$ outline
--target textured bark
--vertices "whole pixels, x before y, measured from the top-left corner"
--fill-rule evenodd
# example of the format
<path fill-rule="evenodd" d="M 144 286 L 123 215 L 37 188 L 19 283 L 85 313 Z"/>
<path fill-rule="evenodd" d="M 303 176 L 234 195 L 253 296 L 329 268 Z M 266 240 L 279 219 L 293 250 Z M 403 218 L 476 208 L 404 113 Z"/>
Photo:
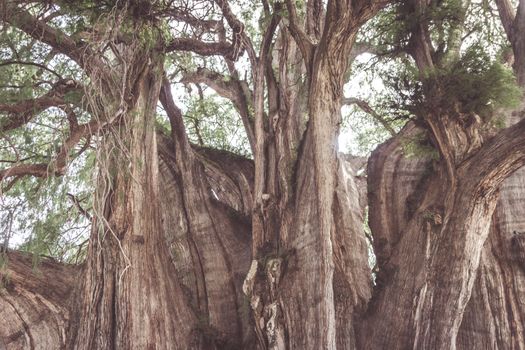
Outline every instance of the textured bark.
<path fill-rule="evenodd" d="M 516 173 L 503 184 L 499 201 L 491 195 L 482 198 L 478 203 L 484 203 L 479 210 L 476 204 L 453 205 L 454 211 L 446 218 L 442 204 L 450 189 L 439 187 L 439 174 L 434 173 L 435 162 L 427 158 L 407 158 L 403 155 L 402 138 L 408 138 L 421 131 L 411 125 L 403 130 L 402 135 L 386 143 L 375 152 L 369 163 L 369 187 L 370 221 L 379 268 L 376 291 L 370 306 L 367 322 L 361 332 L 363 348 L 398 348 L 523 349 L 523 321 L 524 311 L 522 307 L 523 289 L 523 271 L 515 254 L 520 252 L 516 247 L 522 238 L 517 232 L 523 229 L 521 206 L 516 205 L 523 194 L 523 169 Z M 450 243 L 445 244 L 447 232 L 457 232 Z M 461 184 L 457 187 L 462 190 L 469 187 Z M 439 287 L 432 287 L 436 280 Z M 448 230 L 440 229 L 447 224 Z"/>
<path fill-rule="evenodd" d="M 307 1 L 305 33 L 293 3 L 288 0 L 286 24 L 281 24 L 282 3 L 263 4 L 268 20 L 258 54 L 227 0 L 214 0 L 231 29 L 231 44 L 224 40 L 226 31 L 218 23 L 205 22 L 222 32 L 221 42 L 202 42 L 195 38 L 174 38 L 169 44 L 148 42 L 154 35 L 140 31 L 154 22 L 146 14 L 154 2 L 126 1 L 121 13 L 137 30 L 137 42 L 110 42 L 108 47 L 116 53 L 108 66 L 87 43 L 63 34 L 13 4 L 3 5 L 10 15 L 6 21 L 79 63 L 96 88 L 87 94 L 101 134 L 95 212 L 88 257 L 74 298 L 70 287 L 78 271 L 46 261 L 42 268 L 46 279 L 32 276 L 23 257 L 10 253 L 9 275 L 0 302 L 7 324 L 0 329 L 0 346 L 7 348 L 133 349 L 470 349 L 474 348 L 523 349 L 525 232 L 516 203 L 522 200 L 522 171 L 505 182 L 498 200 L 500 183 L 525 162 L 525 121 L 483 140 L 478 116 L 436 110 L 419 118 L 441 160 L 405 158 L 402 144 L 420 130 L 410 123 L 403 132 L 375 151 L 368 166 L 370 219 L 378 262 L 377 283 L 371 303 L 371 278 L 363 225 L 364 203 L 354 176 L 355 169 L 336 153 L 343 85 L 358 28 L 385 3 L 377 1 L 330 0 L 325 5 L 319 0 Z M 191 51 L 204 55 L 223 55 L 234 81 L 203 69 L 186 76 L 187 81 L 205 83 L 233 102 L 243 119 L 255 162 L 216 151 L 190 146 L 180 111 L 175 104 L 163 72 L 161 51 Z M 426 19 L 413 26 L 407 48 L 422 73 L 459 56 L 461 25 L 452 28 L 443 62 L 434 56 Z M 525 0 L 521 0 L 516 14 L 509 10 L 509 1 L 500 0 L 498 6 L 515 55 L 515 74 L 523 85 Z M 239 77 L 232 62 L 245 49 L 252 65 L 253 91 Z M 154 123 L 159 99 L 171 121 L 171 136 L 161 136 L 158 151 Z M 61 102 L 46 99 L 14 109 L 13 128 L 31 119 L 26 110 L 32 106 L 38 111 Z M 414 0 L 407 5 L 420 19 L 430 4 Z M 42 164 L 29 174 L 47 176 Z M 441 91 L 424 86 L 430 99 Z M 76 142 L 84 135 L 70 133 Z M 65 159 L 71 146 L 60 151 Z"/>
<path fill-rule="evenodd" d="M 50 259 L 45 258 L 34 268 L 32 257 L 17 252 L 1 253 L 6 262 L 5 269 L 0 269 L 0 319 L 2 320 L 0 330 L 0 349 L 66 349 L 66 331 L 71 315 L 69 311 L 73 293 L 79 272 L 79 268 L 60 264 Z"/>
<path fill-rule="evenodd" d="M 195 234 L 201 237 L 198 248 L 187 227 L 186 207 L 195 207 L 198 203 L 183 204 L 181 195 L 183 188 L 175 160 L 174 143 L 164 136 L 160 136 L 159 155 L 159 171 L 161 194 L 158 199 L 165 239 L 157 242 L 158 246 L 165 244 L 169 247 L 171 257 L 163 257 L 163 262 L 172 273 L 168 278 L 174 283 L 180 283 L 182 289 L 178 297 L 170 296 L 169 300 L 187 303 L 188 316 L 185 320 L 175 319 L 177 329 L 188 326 L 191 330 L 191 339 L 201 339 L 195 346 L 201 349 L 246 349 L 255 348 L 255 341 L 249 306 L 240 290 L 250 262 L 250 224 L 246 211 L 250 210 L 250 190 L 253 185 L 253 162 L 226 152 L 197 148 L 192 151 L 199 162 L 198 168 L 204 172 L 200 175 L 206 180 L 214 226 L 201 226 Z M 0 342 L 6 349 L 33 349 L 28 339 L 34 339 L 34 349 L 65 349 L 74 346 L 65 344 L 67 333 L 75 331 L 77 326 L 86 327 L 87 323 L 79 324 L 76 316 L 83 306 L 78 300 L 78 285 L 85 277 L 89 267 L 69 267 L 44 259 L 36 269 L 32 269 L 32 259 L 19 253 L 9 253 L 7 271 L 2 274 L 5 287 L 2 291 L 1 303 L 11 303 L 2 310 L 6 322 L 2 324 Z M 206 236 L 213 235 L 218 231 L 224 244 L 225 258 L 232 260 L 232 271 L 222 271 L 209 262 L 207 270 L 201 268 L 202 261 L 210 260 L 223 252 Z M 218 304 L 207 310 L 200 311 L 198 304 L 200 293 L 199 288 L 216 296 L 205 295 L 206 303 L 211 299 Z M 229 290 L 217 291 L 216 285 L 226 286 L 233 281 L 237 289 L 237 294 L 222 298 Z M 177 338 L 178 343 L 166 344 L 170 348 L 185 349 L 189 347 Z M 100 275 L 111 273 L 112 264 L 99 269 Z M 111 340 L 99 320 L 96 330 Z M 138 283 L 144 283 L 144 277 Z M 211 188 L 218 196 L 214 196 Z"/>
<path fill-rule="evenodd" d="M 171 199 L 163 204 L 164 227 L 172 233 L 173 254 L 176 266 L 185 266 L 184 271 L 180 270 L 184 286 L 191 292 L 193 307 L 198 319 L 198 327 L 209 339 L 204 339 L 223 347 L 247 348 L 255 346 L 251 327 L 248 326 L 249 312 L 242 293 L 242 282 L 250 263 L 250 227 L 247 223 L 247 218 L 240 220 L 250 208 L 249 202 L 253 172 L 250 162 L 239 162 L 229 158 L 230 167 L 241 171 L 235 172 L 222 171 L 218 163 L 226 155 L 216 152 L 210 161 L 194 152 L 188 142 L 180 112 L 174 104 L 171 95 L 169 82 L 165 81 L 161 96 L 161 100 L 169 116 L 172 127 L 172 143 L 166 140 L 160 153 L 163 164 L 169 171 L 163 171 L 163 185 L 167 188 L 170 184 L 178 186 L 178 191 L 170 191 Z M 212 187 L 207 180 L 206 168 L 209 174 L 215 174 Z M 233 180 L 228 176 L 234 175 L 238 178 Z"/>
<path fill-rule="evenodd" d="M 262 52 L 256 71 L 254 87 L 255 129 L 255 171 L 253 227 L 253 260 L 245 285 L 255 317 L 255 324 L 260 347 L 264 349 L 316 349 L 355 348 L 354 322 L 370 296 L 371 282 L 358 193 L 351 177 L 345 178 L 345 168 L 337 154 L 337 137 L 341 120 L 340 108 L 344 79 L 357 28 L 379 9 L 379 3 L 334 1 L 328 3 L 324 30 L 318 44 L 314 44 L 298 25 L 299 17 L 292 5 L 287 3 L 290 24 L 286 30 L 280 30 L 276 45 L 278 50 Z M 265 81 L 268 91 L 268 118 L 264 115 L 262 87 Z M 279 63 L 278 79 L 270 68 L 269 62 Z M 305 27 L 315 36 L 316 26 L 311 23 Z M 304 62 L 304 67 L 293 64 L 299 59 Z M 317 10 L 311 7 L 309 16 Z"/>
<path fill-rule="evenodd" d="M 198 346 L 198 339 L 192 334 L 195 316 L 187 304 L 177 279 L 174 267 L 169 262 L 169 251 L 162 231 L 159 202 L 158 171 L 154 116 L 162 79 L 159 63 L 144 64 L 139 52 L 130 63 L 135 64 L 137 71 L 133 81 L 127 82 L 133 89 L 129 92 L 133 97 L 124 108 L 122 120 L 118 127 L 108 133 L 99 149 L 99 166 L 98 185 L 95 204 L 96 213 L 84 276 L 84 280 L 79 303 L 79 319 L 73 323 L 70 332 L 70 347 L 78 349 L 149 348 L 165 349 L 176 348 L 192 348 Z"/>

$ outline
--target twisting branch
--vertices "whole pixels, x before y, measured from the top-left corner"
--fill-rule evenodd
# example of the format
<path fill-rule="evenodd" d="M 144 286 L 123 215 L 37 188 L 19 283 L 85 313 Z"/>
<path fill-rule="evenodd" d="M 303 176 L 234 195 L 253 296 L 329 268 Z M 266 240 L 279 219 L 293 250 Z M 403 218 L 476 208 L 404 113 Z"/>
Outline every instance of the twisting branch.
<path fill-rule="evenodd" d="M 104 66 L 102 62 L 94 56 L 86 43 L 76 41 L 65 33 L 50 26 L 41 20 L 37 19 L 28 12 L 19 8 L 12 4 L 3 1 L 4 16 L 2 20 L 21 30 L 35 39 L 47 44 L 57 51 L 69 57 L 82 67 L 86 68 L 98 66 L 99 69 Z"/>
<path fill-rule="evenodd" d="M 8 114 L 8 117 L 3 117 L 0 121 L 0 132 L 5 132 L 19 127 L 29 122 L 34 116 L 50 107 L 59 107 L 67 104 L 64 98 L 65 94 L 69 92 L 77 92 L 81 93 L 82 91 L 77 82 L 70 80 L 61 80 L 56 83 L 51 90 L 44 95 L 36 98 L 23 100 L 16 103 L 10 104 L 0 103 L 0 114 Z"/>
<path fill-rule="evenodd" d="M 291 0 L 286 0 L 286 5 L 289 16 L 288 21 L 288 27 L 292 36 L 294 40 L 298 46 L 305 61 L 305 64 L 309 72 L 310 70 L 311 61 L 313 56 L 314 45 L 308 36 L 304 31 L 298 24 L 298 20 L 295 6 Z"/>
<path fill-rule="evenodd" d="M 84 208 L 82 206 L 80 203 L 80 200 L 74 195 L 70 193 L 67 193 L 67 195 L 71 200 L 77 209 L 87 220 L 91 221 L 92 217 L 90 213 Z"/>
<path fill-rule="evenodd" d="M 210 87 L 222 97 L 229 99 L 234 105 L 241 117 L 252 151 L 253 152 L 255 148 L 255 139 L 253 129 L 253 119 L 250 113 L 250 110 L 252 94 L 246 82 L 238 80 L 234 77 L 227 77 L 218 73 L 209 70 L 205 68 L 199 68 L 196 72 L 188 73 L 184 75 L 181 82 L 185 83 L 189 82 L 194 83 L 203 83 Z"/>
<path fill-rule="evenodd" d="M 232 28 L 233 34 L 232 43 L 235 45 L 241 45 L 238 50 L 240 52 L 243 46 L 246 50 L 249 58 L 253 67 L 256 63 L 256 54 L 252 43 L 250 39 L 244 31 L 244 25 L 235 15 L 231 9 L 229 5 L 227 0 L 215 0 L 215 2 L 220 8 L 222 13 L 228 24 Z"/>
<path fill-rule="evenodd" d="M 356 98 L 344 98 L 341 103 L 345 105 L 350 105 L 355 104 L 363 111 L 371 116 L 378 122 L 393 136 L 397 134 L 396 132 L 385 119 L 370 106 L 366 101 Z"/>

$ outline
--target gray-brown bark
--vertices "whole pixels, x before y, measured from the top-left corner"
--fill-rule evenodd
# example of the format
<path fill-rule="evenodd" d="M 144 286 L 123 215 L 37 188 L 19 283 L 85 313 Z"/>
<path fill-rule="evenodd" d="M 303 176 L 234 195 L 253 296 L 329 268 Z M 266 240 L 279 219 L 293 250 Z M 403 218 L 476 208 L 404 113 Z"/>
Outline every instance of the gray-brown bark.
<path fill-rule="evenodd" d="M 192 348 L 198 344 L 198 339 L 193 339 L 192 328 L 195 321 L 195 316 L 185 301 L 181 288 L 176 279 L 173 265 L 165 263 L 169 260 L 169 254 L 162 230 L 159 206 L 150 204 L 159 202 L 158 169 L 154 116 L 162 79 L 160 61 L 147 63 L 139 50 L 127 52 L 131 69 L 136 70 L 133 80 L 123 82 L 131 89 L 122 93 L 127 104 L 121 107 L 123 114 L 119 124 L 108 131 L 99 149 L 99 170 L 95 207 L 96 217 L 94 222 L 82 288 L 79 298 L 79 319 L 73 323 L 70 332 L 70 347 L 78 349 L 141 348 L 169 349 L 173 347 Z"/>
<path fill-rule="evenodd" d="M 78 267 L 60 264 L 48 258 L 43 258 L 36 267 L 31 256 L 16 252 L 1 252 L 1 257 L 5 264 L 4 268 L 0 269 L 0 317 L 2 321 L 0 329 L 0 349 L 66 349 L 66 331 L 71 317 L 70 310 L 73 300 L 75 285 L 80 275 Z"/>
<path fill-rule="evenodd" d="M 483 203 L 482 214 L 476 215 L 475 204 L 456 206 L 448 221 L 442 203 L 449 189 L 437 186 L 439 175 L 434 172 L 435 162 L 427 158 L 406 158 L 403 154 L 402 138 L 409 138 L 420 131 L 412 125 L 404 129 L 401 135 L 380 147 L 369 162 L 369 188 L 370 220 L 379 267 L 375 295 L 371 303 L 367 323 L 362 327 L 361 340 L 364 348 L 376 349 L 386 346 L 397 348 L 519 349 L 523 347 L 521 326 L 524 313 L 519 301 L 523 296 L 523 272 L 512 248 L 515 244 L 514 231 L 519 232 L 524 228 L 520 219 L 521 207 L 516 202 L 524 190 L 522 183 L 523 169 L 516 173 L 503 184 L 499 202 L 491 196 L 485 196 L 479 203 Z M 441 227 L 459 222 L 464 224 L 472 222 L 462 228 L 454 225 L 453 241 L 440 252 L 439 245 L 443 243 L 447 233 Z M 420 301 L 430 292 L 433 297 L 430 308 Z M 431 290 L 434 277 L 438 282 L 437 293 Z M 447 291 L 447 301 L 439 300 L 441 291 Z M 464 272 L 458 267 L 466 262 L 468 267 Z M 494 213 L 493 208 L 497 202 L 499 207 Z M 469 193 L 475 198 L 475 191 Z M 459 255 L 453 252 L 466 252 Z M 384 317 L 390 313 L 395 316 Z"/>
<path fill-rule="evenodd" d="M 224 258 L 232 260 L 232 271 L 220 271 L 212 264 L 208 264 L 208 268 L 199 270 L 200 261 L 217 256 L 217 249 L 212 240 L 201 239 L 199 247 L 191 252 L 190 245 L 194 241 L 188 230 L 184 210 L 199 203 L 183 204 L 181 194 L 183 189 L 173 149 L 173 142 L 161 135 L 159 150 L 159 185 L 162 191 L 158 199 L 165 243 L 171 254 L 162 259 L 172 274 L 167 278 L 181 285 L 181 292 L 178 296 L 179 302 L 188 303 L 184 307 L 189 310 L 185 320 L 176 320 L 178 327 L 189 327 L 191 331 L 190 344 L 195 340 L 201 340 L 195 345 L 202 349 L 223 348 L 254 348 L 254 338 L 249 306 L 240 290 L 250 262 L 250 223 L 245 211 L 249 210 L 249 190 L 253 185 L 253 163 L 246 159 L 224 152 L 208 149 L 194 148 L 195 156 L 200 162 L 199 168 L 204 170 L 208 190 L 214 189 L 218 199 L 209 191 L 210 209 L 214 221 L 212 226 L 200 226 L 195 234 L 204 237 L 219 232 L 226 251 Z M 19 253 L 8 253 L 7 269 L 2 279 L 4 288 L 0 297 L 0 303 L 13 305 L 2 309 L 5 321 L 2 325 L 1 343 L 7 349 L 31 349 L 30 338 L 34 339 L 35 349 L 71 348 L 65 344 L 66 338 L 76 327 L 86 325 L 76 318 L 82 306 L 79 302 L 78 286 L 85 277 L 87 267 L 69 267 L 44 259 L 36 269 L 32 269 L 32 259 Z M 232 279 L 238 289 L 235 299 L 227 298 L 218 301 L 219 312 L 210 317 L 210 311 L 200 311 L 197 305 L 200 294 L 198 287 L 209 293 L 216 293 L 215 300 L 228 291 L 217 291 L 216 285 L 228 285 Z M 178 337 L 176 342 L 168 344 L 169 348 L 189 348 Z M 95 331 L 103 333 L 98 337 L 112 338 L 105 331 L 100 320 Z M 158 255 L 160 246 L 164 241 L 159 241 L 154 255 Z M 106 265 L 104 271 L 111 273 L 110 266 Z M 172 294 L 168 299 L 176 303 L 176 299 Z M 112 314 L 98 314 L 94 311 L 91 316 Z M 143 303 L 150 299 L 143 295 Z M 112 308 L 111 303 L 107 302 L 105 307 Z M 105 244 L 106 249 L 112 246 Z M 143 246 L 142 242 L 134 242 Z"/>
<path fill-rule="evenodd" d="M 204 55 L 223 54 L 234 76 L 233 60 L 245 49 L 252 65 L 253 95 L 239 78 L 227 84 L 211 72 L 201 70 L 186 79 L 207 84 L 232 101 L 241 114 L 254 155 L 254 163 L 209 150 L 190 147 L 181 115 L 171 96 L 169 82 L 163 79 L 161 49 L 123 43 L 111 47 L 119 53 L 114 67 L 105 67 L 87 47 L 23 12 L 7 21 L 76 61 L 102 89 L 90 92 L 108 104 L 91 106 L 105 137 L 99 148 L 98 182 L 91 244 L 76 303 L 69 306 L 52 299 L 38 310 L 54 307 L 45 323 L 49 335 L 33 330 L 39 322 L 23 315 L 39 296 L 42 280 L 26 287 L 19 277 L 29 273 L 25 264 L 11 266 L 17 279 L 0 298 L 9 321 L 1 338 L 6 348 L 36 347 L 35 338 L 47 346 L 86 349 L 142 348 L 349 349 L 523 348 L 523 228 L 511 208 L 522 192 L 511 190 L 519 177 L 507 181 L 495 215 L 500 184 L 525 161 L 524 121 L 484 141 L 474 115 L 471 129 L 462 124 L 464 117 L 436 109 L 431 114 L 419 116 L 441 160 L 407 159 L 402 156 L 402 138 L 419 131 L 412 125 L 374 152 L 369 167 L 370 217 L 379 269 L 374 297 L 366 311 L 371 292 L 371 280 L 363 222 L 363 202 L 348 165 L 337 154 L 336 140 L 341 119 L 340 107 L 343 86 L 357 29 L 380 8 L 381 2 L 330 0 L 324 15 L 322 1 L 308 1 L 305 31 L 292 3 L 287 1 L 287 24 L 281 24 L 281 3 L 263 9 L 270 18 L 258 54 L 226 0 L 215 0 L 234 34 L 232 42 L 205 43 L 193 38 L 175 38 L 163 50 L 190 50 Z M 524 0 L 515 15 L 502 0 L 498 5 L 516 57 L 515 74 L 523 84 L 523 29 Z M 409 50 L 421 72 L 441 64 L 433 55 L 426 22 L 420 21 L 409 39 Z M 171 121 L 171 138 L 161 138 L 158 158 L 154 116 L 159 98 Z M 458 57 L 461 29 L 453 28 L 447 61 Z M 416 0 L 411 5 L 417 15 L 425 14 L 427 3 Z M 65 301 L 71 294 L 65 286 L 57 291 Z M 60 280 L 66 287 L 74 277 L 74 272 Z M 13 290 L 25 291 L 14 303 Z M 129 2 L 131 8 L 149 3 Z M 250 105 L 254 106 L 254 125 L 251 119 Z M 15 13 L 15 5 L 8 5 L 9 13 Z M 275 32 L 277 50 L 272 49 Z"/>

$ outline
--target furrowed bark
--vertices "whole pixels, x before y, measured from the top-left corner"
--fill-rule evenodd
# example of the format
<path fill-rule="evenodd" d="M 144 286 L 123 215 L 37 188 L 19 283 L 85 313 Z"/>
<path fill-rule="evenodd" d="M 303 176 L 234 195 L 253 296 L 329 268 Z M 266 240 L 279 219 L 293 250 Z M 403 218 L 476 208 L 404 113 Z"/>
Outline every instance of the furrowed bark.
<path fill-rule="evenodd" d="M 218 274 L 216 269 L 206 269 L 198 282 L 196 281 L 199 265 L 191 255 L 190 245 L 192 241 L 187 228 L 184 204 L 181 199 L 182 185 L 175 160 L 173 142 L 161 135 L 159 150 L 159 175 L 162 192 L 158 204 L 162 214 L 164 241 L 169 246 L 171 258 L 162 259 L 164 264 L 174 266 L 176 273 L 168 278 L 181 283 L 183 293 L 177 297 L 188 303 L 191 313 L 197 315 L 194 322 L 189 324 L 196 338 L 203 338 L 198 348 L 202 349 L 225 348 L 255 348 L 249 307 L 242 292 L 236 294 L 236 303 L 229 302 L 229 297 L 217 302 L 223 312 L 211 322 L 208 313 L 199 313 L 198 304 L 199 290 L 197 284 L 206 290 L 213 290 L 216 283 L 227 284 L 232 278 L 239 291 L 250 262 L 250 228 L 249 221 L 251 188 L 253 184 L 253 163 L 249 160 L 224 152 L 210 149 L 194 148 L 195 156 L 199 161 L 204 172 L 203 176 L 208 183 L 207 189 L 216 193 L 219 198 L 210 200 L 214 227 L 200 227 L 200 236 L 205 237 L 218 230 L 225 245 L 226 257 L 233 261 L 231 274 Z M 84 277 L 86 267 L 70 267 L 45 259 L 33 269 L 32 258 L 13 252 L 8 254 L 7 272 L 3 272 L 1 302 L 14 304 L 20 316 L 9 306 L 2 309 L 6 321 L 0 328 L 0 343 L 7 349 L 32 349 L 29 336 L 35 339 L 35 349 L 66 349 L 66 339 L 70 332 L 75 332 L 79 324 L 75 315 L 82 310 L 83 304 L 78 302 L 78 286 Z M 211 254 L 200 248 L 196 259 L 210 259 Z M 218 249 L 214 246 L 206 243 L 206 250 Z M 105 333 L 104 329 L 98 328 L 100 332 Z"/>
<path fill-rule="evenodd" d="M 221 210 L 220 198 L 224 198 L 223 189 L 220 184 L 210 188 L 206 179 L 205 165 L 198 160 L 187 139 L 180 110 L 174 105 L 169 83 L 165 80 L 162 91 L 161 101 L 166 110 L 171 122 L 172 130 L 172 153 L 161 152 L 167 166 L 171 166 L 171 181 L 179 184 L 178 202 L 182 205 L 177 209 L 178 213 L 171 210 L 172 215 L 181 215 L 179 222 L 185 223 L 179 233 L 175 233 L 174 238 L 189 256 L 192 268 L 186 271 L 186 285 L 194 294 L 193 304 L 203 332 L 207 331 L 217 333 L 210 340 L 218 346 L 253 347 L 252 329 L 247 325 L 248 311 L 242 292 L 242 282 L 244 274 L 248 271 L 249 263 L 251 258 L 249 246 L 250 238 L 249 231 L 250 227 L 245 224 L 237 225 Z M 249 181 L 245 177 L 246 187 L 241 191 L 239 200 L 236 204 L 243 210 L 246 201 L 242 198 L 250 188 Z M 236 216 L 243 216 L 242 212 L 238 212 Z M 208 169 L 214 165 L 209 163 Z"/>
<path fill-rule="evenodd" d="M 298 25 L 293 3 L 287 2 L 290 19 L 289 27 L 281 32 L 276 43 L 280 49 L 276 58 L 280 68 L 279 79 L 275 78 L 271 69 L 258 69 L 255 74 L 255 177 L 253 225 L 253 261 L 244 285 L 255 316 L 254 320 L 260 346 L 264 349 L 335 349 L 337 345 L 350 349 L 355 348 L 355 342 L 353 318 L 363 309 L 370 292 L 370 275 L 367 263 L 356 269 L 357 264 L 367 261 L 364 234 L 359 222 L 360 214 L 352 208 L 359 208 L 359 194 L 348 189 L 337 153 L 336 141 L 341 117 L 340 110 L 344 74 L 357 29 L 378 8 L 367 2 L 351 4 L 344 1 L 330 1 L 323 37 L 317 46 L 303 40 L 304 32 Z M 263 85 L 262 76 L 264 70 L 268 92 L 268 119 L 263 114 L 262 92 L 256 87 Z M 305 66 L 291 69 L 287 66 L 299 56 Z M 275 62 L 269 50 L 270 57 L 261 56 L 261 62 Z M 301 100 L 301 94 L 309 96 L 308 101 Z M 351 214 L 346 220 L 338 216 Z M 305 116 L 309 116 L 307 125 Z"/>
<path fill-rule="evenodd" d="M 3 252 L 1 256 L 5 265 L 0 271 L 0 315 L 2 322 L 0 329 L 0 348 L 8 350 L 13 349 L 66 349 L 66 331 L 70 316 L 70 306 L 73 300 L 75 285 L 79 276 L 79 267 L 60 264 L 51 259 L 43 258 L 36 267 L 31 256 L 16 252 Z"/>
<path fill-rule="evenodd" d="M 452 203 L 445 201 L 451 188 L 443 187 L 447 175 L 433 168 L 437 165 L 430 158 L 408 159 L 403 156 L 402 138 L 409 138 L 419 131 L 411 124 L 396 138 L 381 146 L 373 155 L 369 164 L 369 186 L 370 224 L 374 237 L 374 244 L 380 270 L 377 277 L 377 289 L 369 308 L 368 317 L 361 331 L 361 348 L 372 349 L 384 347 L 403 348 L 484 348 L 521 349 L 519 327 L 516 322 L 524 316 L 519 304 L 522 281 L 522 273 L 511 256 L 512 234 L 498 223 L 504 217 L 517 229 L 521 222 L 508 218 L 511 210 L 507 198 L 521 195 L 520 186 L 502 187 L 502 196 L 494 215 L 494 208 L 498 202 L 498 177 L 492 177 L 492 182 L 484 183 L 486 190 L 481 193 L 476 185 L 476 176 L 459 176 Z M 516 179 L 524 174 L 518 172 L 505 182 L 517 184 Z"/>
<path fill-rule="evenodd" d="M 199 346 L 200 338 L 192 332 L 197 318 L 189 307 L 176 277 L 174 266 L 170 263 L 169 253 L 162 229 L 159 203 L 157 148 L 156 143 L 154 117 L 162 80 L 162 64 L 159 58 L 149 63 L 142 55 L 142 50 L 131 50 L 125 53 L 130 55 L 131 76 L 137 79 L 126 83 L 133 88 L 119 124 L 108 131 L 99 149 L 99 166 L 98 185 L 95 203 L 96 212 L 86 266 L 79 307 L 79 318 L 71 325 L 69 348 L 82 349 L 145 348 L 169 349 L 174 347 L 191 349 Z"/>

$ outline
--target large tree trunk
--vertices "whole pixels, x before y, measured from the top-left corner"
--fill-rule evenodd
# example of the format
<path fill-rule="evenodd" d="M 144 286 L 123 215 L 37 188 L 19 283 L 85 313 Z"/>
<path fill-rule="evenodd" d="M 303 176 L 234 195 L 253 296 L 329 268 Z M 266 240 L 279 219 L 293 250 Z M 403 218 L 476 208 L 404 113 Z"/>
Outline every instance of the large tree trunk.
<path fill-rule="evenodd" d="M 134 79 L 129 83 L 133 88 L 130 92 L 131 98 L 124 107 L 120 123 L 106 132 L 99 148 L 99 169 L 95 208 L 96 213 L 78 306 L 79 317 L 70 327 L 70 347 L 78 349 L 108 349 L 112 348 L 147 349 L 194 348 L 199 344 L 192 333 L 196 317 L 188 305 L 176 277 L 174 266 L 170 262 L 169 253 L 162 229 L 159 199 L 158 159 L 155 132 L 155 113 L 162 80 L 162 67 L 160 61 L 144 64 L 148 58 L 139 56 L 133 61 L 137 66 Z"/>
<path fill-rule="evenodd" d="M 249 308 L 241 289 L 251 259 L 250 248 L 250 225 L 249 218 L 251 189 L 253 182 L 253 163 L 249 160 L 224 152 L 208 149 L 193 148 L 192 152 L 206 189 L 213 225 L 202 225 L 189 232 L 188 222 L 197 218 L 187 216 L 188 212 L 203 204 L 196 202 L 183 203 L 183 185 L 177 164 L 174 142 L 160 134 L 159 153 L 159 185 L 162 194 L 158 198 L 158 209 L 161 215 L 163 237 L 158 237 L 155 250 L 150 257 L 142 257 L 141 263 L 159 254 L 160 249 L 169 248 L 170 254 L 158 259 L 170 273 L 165 282 L 175 284 L 178 295 L 168 296 L 167 301 L 181 303 L 188 316 L 181 321 L 180 312 L 167 315 L 176 325 L 175 342 L 164 344 L 171 349 L 186 349 L 192 346 L 201 349 L 255 349 L 255 341 Z M 79 323 L 78 313 L 82 311 L 83 304 L 78 302 L 79 292 L 75 286 L 82 283 L 90 269 L 88 260 L 82 268 L 63 266 L 46 259 L 33 271 L 31 258 L 25 257 L 18 253 L 8 253 L 9 260 L 3 280 L 6 288 L 0 298 L 0 302 L 13 304 L 1 310 L 6 321 L 1 338 L 7 349 L 31 349 L 30 336 L 36 349 L 68 349 L 85 343 L 65 345 L 66 335 L 72 337 L 79 327 L 96 327 L 101 334 L 98 341 L 111 341 L 112 335 L 98 323 Z M 212 264 L 206 263 L 206 259 L 231 259 L 231 271 L 225 271 Z M 98 270 L 100 278 L 112 274 L 113 265 L 103 265 Z M 232 294 L 231 290 L 217 290 L 221 286 L 227 286 L 233 282 L 237 294 Z M 224 249 L 216 245 L 213 236 L 219 232 Z M 108 309 L 124 300 L 112 299 L 105 304 Z M 150 298 L 142 291 L 143 305 L 157 297 Z M 207 309 L 202 308 L 202 304 L 209 304 L 211 299 L 217 304 Z M 186 339 L 181 330 L 188 329 L 189 335 Z M 145 275 L 135 283 L 144 283 Z M 195 237 L 199 237 L 199 246 L 195 244 Z M 112 348 L 112 343 L 104 348 Z"/>
<path fill-rule="evenodd" d="M 452 190 L 442 179 L 447 176 L 433 170 L 437 163 L 427 158 L 406 158 L 403 154 L 403 139 L 409 138 L 422 131 L 410 124 L 400 135 L 383 145 L 373 154 L 369 164 L 369 187 L 370 221 L 379 268 L 376 291 L 371 303 L 367 320 L 362 329 L 360 340 L 364 349 L 385 348 L 454 348 L 521 349 L 523 345 L 522 319 L 525 313 L 519 302 L 523 295 L 523 273 L 512 251 L 521 241 L 522 236 L 511 233 L 524 229 L 520 207 L 509 203 L 523 196 L 522 170 L 505 182 L 498 208 L 492 216 L 497 202 L 497 192 L 477 193 L 475 188 L 469 187 L 469 176 L 463 176 L 454 192 L 454 201 L 446 201 Z"/>
<path fill-rule="evenodd" d="M 337 9 L 330 9 L 334 27 L 328 28 L 318 46 L 307 59 L 287 32 L 283 31 L 278 40 L 279 79 L 274 78 L 271 68 L 266 71 L 265 81 L 268 85 L 268 117 L 263 119 L 261 102 L 256 91 L 255 105 L 260 111 L 255 124 L 255 175 L 253 225 L 253 261 L 245 283 L 245 289 L 249 297 L 260 347 L 264 349 L 334 349 L 338 347 L 351 349 L 355 348 L 354 319 L 367 302 L 371 289 L 371 279 L 358 192 L 345 164 L 337 155 L 337 137 L 341 120 L 340 103 L 348 56 L 356 31 L 335 29 L 349 24 L 351 17 L 338 18 Z M 305 59 L 305 66 L 289 65 L 299 57 Z"/>
<path fill-rule="evenodd" d="M 80 268 L 73 266 L 65 266 L 45 257 L 36 267 L 30 256 L 15 252 L 2 253 L 1 257 L 6 265 L 0 271 L 0 317 L 1 321 L 0 334 L 0 349 L 66 349 L 66 331 L 71 316 L 70 308 L 74 295 L 74 285 L 78 280 Z"/>
<path fill-rule="evenodd" d="M 169 84 L 166 80 L 161 96 L 161 100 L 169 116 L 172 127 L 172 141 L 165 139 L 160 153 L 163 167 L 167 168 L 162 177 L 163 188 L 168 189 L 175 184 L 177 190 L 164 192 L 170 196 L 162 201 L 164 224 L 173 248 L 173 256 L 184 286 L 190 291 L 192 307 L 198 318 L 198 328 L 206 338 L 207 342 L 221 347 L 244 348 L 254 347 L 253 327 L 249 326 L 249 310 L 242 291 L 242 284 L 251 260 L 250 247 L 251 236 L 248 216 L 251 206 L 251 195 L 253 172 L 253 166 L 251 162 L 216 151 L 208 150 L 208 159 L 204 149 L 200 154 L 193 151 L 188 141 L 180 112 L 173 102 Z"/>

